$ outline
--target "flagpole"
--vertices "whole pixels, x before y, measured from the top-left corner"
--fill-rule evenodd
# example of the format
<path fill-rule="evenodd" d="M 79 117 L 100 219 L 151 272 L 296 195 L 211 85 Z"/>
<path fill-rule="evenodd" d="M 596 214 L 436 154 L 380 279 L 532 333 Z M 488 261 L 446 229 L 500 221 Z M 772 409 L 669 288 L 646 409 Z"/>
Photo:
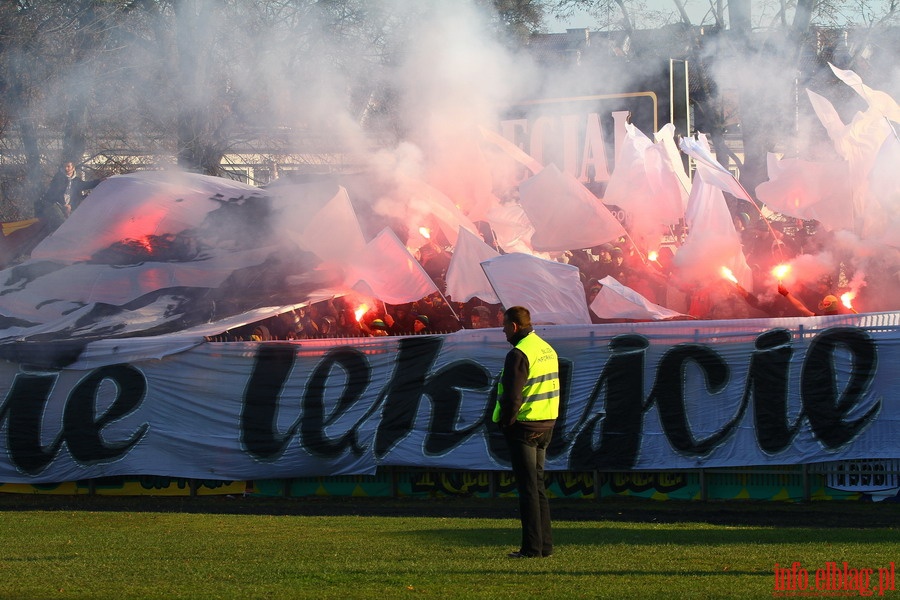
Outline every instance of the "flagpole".
<path fill-rule="evenodd" d="M 461 319 L 453 309 L 451 304 L 440 289 L 437 290 L 439 294 L 450 311 L 462 328 L 462 323 Z"/>

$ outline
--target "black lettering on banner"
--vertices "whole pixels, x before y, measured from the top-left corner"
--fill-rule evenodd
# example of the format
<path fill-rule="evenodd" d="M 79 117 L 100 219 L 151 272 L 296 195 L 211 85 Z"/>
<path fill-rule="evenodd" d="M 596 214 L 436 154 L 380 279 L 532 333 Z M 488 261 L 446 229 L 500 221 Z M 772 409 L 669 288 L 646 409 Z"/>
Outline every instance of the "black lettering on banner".
<path fill-rule="evenodd" d="M 382 417 L 375 435 L 375 456 L 382 459 L 393 446 L 410 433 L 418 412 L 420 399 L 425 391 L 426 376 L 438 355 L 443 343 L 441 337 L 431 336 L 412 336 L 400 338 L 398 345 L 398 353 L 391 379 L 381 392 L 372 410 L 383 405 Z"/>
<path fill-rule="evenodd" d="M 584 412 L 574 430 L 575 438 L 569 457 L 569 468 L 573 470 L 616 469 L 627 469 L 633 467 L 638 458 L 645 407 L 643 393 L 644 358 L 649 341 L 642 336 L 627 334 L 614 337 L 609 344 L 610 355 L 586 404 Z M 595 411 L 595 405 L 605 389 L 606 394 L 604 406 L 605 412 Z M 595 445 L 594 441 L 599 424 L 599 445 Z"/>
<path fill-rule="evenodd" d="M 73 389 L 66 404 L 63 417 L 65 439 L 72 457 L 81 464 L 92 464 L 115 459 L 127 453 L 145 434 L 150 427 L 146 422 L 136 429 L 128 439 L 117 442 L 107 442 L 101 435 L 102 431 L 107 425 L 128 415 L 137 409 L 145 397 L 147 386 L 146 381 L 142 373 L 129 365 L 112 365 L 99 368 L 92 372 Z M 116 398 L 103 414 L 96 415 L 96 396 L 103 381 L 109 381 L 115 384 L 117 391 Z"/>
<path fill-rule="evenodd" d="M 371 370 L 364 354 L 349 347 L 342 347 L 328 353 L 316 367 L 307 385 L 303 401 L 303 411 L 301 419 L 301 443 L 305 449 L 314 455 L 328 458 L 340 456 L 347 448 L 359 456 L 363 451 L 356 438 L 356 433 L 360 424 L 365 421 L 365 417 L 338 439 L 330 439 L 325 430 L 360 399 L 371 381 Z M 330 416 L 325 416 L 325 393 L 328 381 L 335 367 L 341 368 L 346 376 L 346 383 L 335 408 Z"/>
<path fill-rule="evenodd" d="M 442 338 L 430 336 L 400 338 L 397 358 L 391 380 L 381 393 L 376 406 L 383 405 L 382 417 L 375 436 L 375 456 L 382 459 L 393 446 L 410 433 L 419 412 L 422 397 L 427 395 L 431 399 L 432 414 L 424 444 L 425 454 L 440 455 L 450 451 L 476 432 L 490 426 L 490 417 L 496 397 L 490 374 L 484 367 L 472 361 L 461 361 L 445 366 L 432 375 L 428 375 L 443 345 Z M 463 390 L 490 391 L 485 409 L 486 419 L 480 419 L 465 427 L 456 429 L 462 410 Z"/>
<path fill-rule="evenodd" d="M 752 395 L 754 403 L 754 421 L 758 445 L 766 453 L 775 454 L 788 448 L 797 434 L 803 418 L 802 407 L 794 423 L 788 423 L 788 397 L 790 362 L 793 354 L 790 331 L 783 329 L 776 329 L 759 335 L 755 344 L 756 350 L 752 353 L 744 399 L 745 403 Z"/>
<path fill-rule="evenodd" d="M 463 389 L 484 390 L 491 383 L 491 377 L 487 370 L 472 361 L 461 361 L 444 367 L 427 379 L 422 391 L 432 399 L 432 415 L 424 445 L 425 454 L 436 455 L 444 454 L 463 442 L 476 431 L 484 427 L 485 423 L 479 419 L 467 427 L 457 429 L 453 426 L 458 422 L 462 407 Z"/>
<path fill-rule="evenodd" d="M 865 332 L 857 328 L 841 327 L 827 330 L 815 337 L 810 344 L 803 367 L 801 381 L 801 399 L 814 436 L 829 449 L 837 449 L 855 438 L 874 418 L 883 403 L 880 397 L 865 414 L 853 421 L 844 421 L 845 417 L 862 402 L 877 370 L 877 348 L 871 337 Z M 835 353 L 838 348 L 843 348 L 851 354 L 852 362 L 849 379 L 842 392 L 838 393 L 835 366 Z"/>
<path fill-rule="evenodd" d="M 143 373 L 128 365 L 111 365 L 93 371 L 71 391 L 64 409 L 61 430 L 48 446 L 41 446 L 41 435 L 44 416 L 52 388 L 59 375 L 18 374 L 0 411 L 0 423 L 8 419 L 8 444 L 10 460 L 20 470 L 29 475 L 38 475 L 52 462 L 65 441 L 74 460 L 82 464 L 91 464 L 113 460 L 125 455 L 144 435 L 150 426 L 145 422 L 126 440 L 109 444 L 100 434 L 107 425 L 131 413 L 138 408 L 146 395 L 147 385 Z M 117 390 L 116 398 L 102 415 L 96 415 L 96 397 L 102 382 L 107 380 L 113 383 Z"/>
<path fill-rule="evenodd" d="M 546 453 L 548 458 L 552 459 L 566 454 L 570 440 L 564 433 L 566 424 L 568 419 L 568 410 L 570 402 L 570 395 L 574 370 L 572 361 L 559 356 L 560 403 L 559 408 L 559 412 L 551 440 Z"/>
<path fill-rule="evenodd" d="M 257 352 L 252 373 L 245 390 L 240 422 L 242 443 L 247 452 L 257 458 L 269 460 L 279 457 L 283 452 L 297 428 L 296 422 L 285 434 L 279 435 L 276 430 L 279 395 L 293 367 L 295 358 L 295 348 L 289 344 L 261 344 Z"/>
<path fill-rule="evenodd" d="M 729 437 L 744 414 L 746 407 L 746 395 L 742 400 L 734 417 L 726 423 L 716 432 L 701 440 L 695 439 L 687 419 L 683 382 L 685 368 L 689 362 L 695 363 L 700 369 L 705 377 L 708 390 L 713 394 L 721 392 L 729 381 L 729 369 L 727 363 L 718 354 L 708 347 L 695 344 L 681 344 L 673 347 L 664 354 L 657 368 L 656 380 L 647 405 L 656 402 L 659 412 L 660 422 L 667 439 L 676 451 L 686 456 L 705 456 Z"/>
<path fill-rule="evenodd" d="M 495 407 L 498 401 L 498 386 L 500 378 L 499 371 L 492 379 L 488 401 L 484 409 L 482 420 L 486 427 L 487 447 L 489 455 L 495 460 L 507 466 L 511 464 L 509 449 L 504 437 L 497 424 L 493 422 L 493 415 Z"/>
<path fill-rule="evenodd" d="M 10 460 L 20 470 L 29 475 L 36 475 L 45 469 L 58 453 L 63 440 L 63 431 L 59 432 L 54 440 L 46 447 L 41 446 L 41 432 L 44 412 L 53 386 L 58 374 L 44 375 L 18 373 L 15 378 L 5 401 L 0 411 L 0 426 L 4 419 L 8 419 L 8 444 Z"/>

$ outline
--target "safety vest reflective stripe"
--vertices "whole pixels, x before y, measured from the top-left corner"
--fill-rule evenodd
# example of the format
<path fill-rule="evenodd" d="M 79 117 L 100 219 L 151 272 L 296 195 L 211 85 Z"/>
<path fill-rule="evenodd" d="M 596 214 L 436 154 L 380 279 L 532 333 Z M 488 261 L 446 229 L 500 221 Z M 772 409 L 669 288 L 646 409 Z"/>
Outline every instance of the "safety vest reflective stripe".
<path fill-rule="evenodd" d="M 535 334 L 531 333 L 520 340 L 516 347 L 525 354 L 529 362 L 529 375 L 523 390 L 523 403 L 517 416 L 517 420 L 525 421 L 548 420 L 556 419 L 558 415 L 560 394 L 560 387 L 558 369 L 558 356 L 551 346 Z M 494 422 L 499 421 L 500 406 L 498 401 L 494 413 Z M 502 396 L 503 391 L 502 384 L 498 384 L 498 397 Z"/>

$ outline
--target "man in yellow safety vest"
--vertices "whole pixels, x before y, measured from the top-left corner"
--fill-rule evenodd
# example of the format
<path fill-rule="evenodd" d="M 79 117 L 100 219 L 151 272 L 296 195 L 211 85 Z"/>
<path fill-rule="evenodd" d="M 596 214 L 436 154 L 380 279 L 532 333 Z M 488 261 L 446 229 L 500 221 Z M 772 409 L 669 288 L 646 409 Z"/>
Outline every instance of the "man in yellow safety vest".
<path fill-rule="evenodd" d="M 510 451 L 512 468 L 517 485 L 522 533 L 521 549 L 507 555 L 512 558 L 549 557 L 553 552 L 553 546 L 549 506 L 544 479 L 544 465 L 546 452 L 559 411 L 560 389 L 558 358 L 556 351 L 533 331 L 529 310 L 521 306 L 515 306 L 504 311 L 503 330 L 513 348 L 507 354 L 498 385 L 498 401 L 492 417 L 503 433 Z"/>

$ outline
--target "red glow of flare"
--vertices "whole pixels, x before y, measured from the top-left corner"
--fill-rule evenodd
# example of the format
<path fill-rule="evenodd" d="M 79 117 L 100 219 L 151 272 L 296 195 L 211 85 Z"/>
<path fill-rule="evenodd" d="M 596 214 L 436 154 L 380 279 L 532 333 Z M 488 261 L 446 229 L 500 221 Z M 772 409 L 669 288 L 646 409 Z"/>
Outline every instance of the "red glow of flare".
<path fill-rule="evenodd" d="M 777 278 L 780 283 L 787 275 L 791 269 L 790 265 L 784 264 L 780 264 L 773 268 L 771 272 L 773 276 Z"/>
<path fill-rule="evenodd" d="M 355 309 L 354 314 L 356 321 L 359 322 L 364 315 L 369 311 L 369 306 L 366 304 L 362 304 Z"/>
<path fill-rule="evenodd" d="M 431 235 L 430 229 L 424 226 L 419 228 L 419 233 L 426 239 L 430 239 Z"/>
<path fill-rule="evenodd" d="M 149 237 L 150 236 L 145 236 L 137 241 L 147 250 L 148 254 L 152 254 L 154 249 Z"/>
<path fill-rule="evenodd" d="M 653 261 L 657 261 L 659 256 L 658 252 L 656 251 L 650 251 L 648 254 L 648 260 Z"/>
<path fill-rule="evenodd" d="M 720 271 L 722 276 L 733 283 L 737 284 L 738 282 L 737 278 L 736 278 L 731 270 L 727 267 L 723 266 Z"/>
<path fill-rule="evenodd" d="M 849 309 L 853 309 L 852 305 L 852 301 L 855 297 L 855 292 L 845 292 L 840 297 L 841 301 L 845 307 Z"/>

